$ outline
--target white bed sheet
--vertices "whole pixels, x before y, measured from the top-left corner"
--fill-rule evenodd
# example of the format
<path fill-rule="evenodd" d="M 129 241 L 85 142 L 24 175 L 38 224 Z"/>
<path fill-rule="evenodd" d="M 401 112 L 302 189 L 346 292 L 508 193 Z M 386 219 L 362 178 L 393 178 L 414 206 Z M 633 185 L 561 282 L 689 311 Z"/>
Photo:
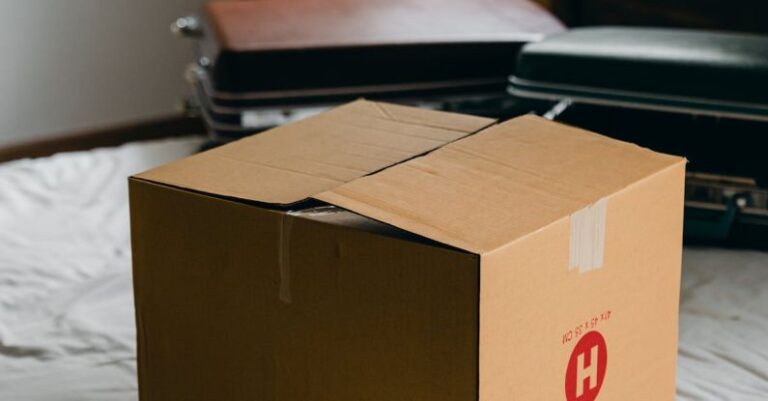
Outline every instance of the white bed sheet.
<path fill-rule="evenodd" d="M 61 154 L 47 158 L 17 161 L 0 165 L 0 401 L 54 400 L 69 401 L 117 401 L 137 399 L 134 327 L 127 190 L 127 179 L 129 175 L 192 153 L 201 142 L 199 138 L 130 144 L 117 148 Z"/>
<path fill-rule="evenodd" d="M 199 137 L 130 144 L 116 148 L 62 154 L 47 158 L 0 164 L 0 401 L 137 401 L 134 322 L 130 265 L 129 225 L 126 176 L 190 153 L 201 143 Z M 711 249 L 685 249 L 678 376 L 678 400 L 768 400 L 768 253 Z"/>

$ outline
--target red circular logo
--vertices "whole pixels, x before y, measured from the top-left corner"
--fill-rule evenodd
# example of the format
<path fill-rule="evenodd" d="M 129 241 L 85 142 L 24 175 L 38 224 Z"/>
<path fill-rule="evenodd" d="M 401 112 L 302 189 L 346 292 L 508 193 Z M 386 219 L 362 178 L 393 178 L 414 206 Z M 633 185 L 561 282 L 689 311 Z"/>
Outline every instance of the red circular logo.
<path fill-rule="evenodd" d="M 602 335 L 596 331 L 592 331 L 585 334 L 578 342 L 573 350 L 568 363 L 565 380 L 565 392 L 567 401 L 594 401 L 598 395 L 604 380 L 607 364 L 607 350 L 606 343 Z"/>

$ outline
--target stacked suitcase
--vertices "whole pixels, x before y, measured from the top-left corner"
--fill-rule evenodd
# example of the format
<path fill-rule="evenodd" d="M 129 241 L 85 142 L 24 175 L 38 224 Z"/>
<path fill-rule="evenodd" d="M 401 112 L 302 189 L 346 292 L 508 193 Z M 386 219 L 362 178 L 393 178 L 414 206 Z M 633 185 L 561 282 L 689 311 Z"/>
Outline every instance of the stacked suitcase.
<path fill-rule="evenodd" d="M 523 47 L 519 56 L 516 74 L 510 79 L 510 93 L 516 97 L 557 102 L 548 114 L 552 119 L 598 132 L 663 152 L 686 156 L 689 160 L 686 188 L 686 237 L 697 242 L 768 248 L 768 160 L 763 145 L 768 127 L 768 37 L 745 34 L 666 29 L 604 27 L 576 29 Z"/>
<path fill-rule="evenodd" d="M 441 0 L 356 1 L 336 0 L 327 2 L 263 0 L 256 2 L 210 2 L 200 16 L 179 18 L 171 27 L 178 33 L 194 39 L 197 59 L 188 67 L 187 76 L 195 91 L 190 105 L 201 114 L 208 126 L 212 144 L 225 142 L 320 112 L 335 105 L 362 97 L 424 107 L 500 117 L 516 115 L 526 111 L 506 91 L 506 79 L 514 67 L 515 55 L 523 44 L 563 29 L 559 22 L 542 9 L 526 0 L 485 0 L 481 1 Z"/>

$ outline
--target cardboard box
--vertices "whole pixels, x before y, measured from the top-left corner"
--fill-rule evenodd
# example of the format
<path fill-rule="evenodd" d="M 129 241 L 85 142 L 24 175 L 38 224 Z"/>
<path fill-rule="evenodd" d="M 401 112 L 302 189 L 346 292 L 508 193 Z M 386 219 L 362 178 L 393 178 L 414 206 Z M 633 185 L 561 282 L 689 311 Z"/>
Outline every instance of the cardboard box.
<path fill-rule="evenodd" d="M 141 401 L 180 400 L 277 401 L 446 400 L 674 400 L 685 160 L 529 115 L 498 124 L 488 119 L 359 100 L 319 115 L 151 170 L 130 179 L 135 294 L 139 345 L 139 380 Z"/>

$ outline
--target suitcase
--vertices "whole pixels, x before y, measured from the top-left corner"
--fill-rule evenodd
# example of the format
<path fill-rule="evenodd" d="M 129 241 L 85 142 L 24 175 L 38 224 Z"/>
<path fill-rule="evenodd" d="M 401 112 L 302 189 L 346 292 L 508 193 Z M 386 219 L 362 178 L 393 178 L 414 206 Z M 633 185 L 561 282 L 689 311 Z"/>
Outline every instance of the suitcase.
<path fill-rule="evenodd" d="M 598 132 L 660 151 L 686 156 L 689 160 L 687 183 L 685 233 L 688 241 L 768 247 L 768 160 L 762 144 L 768 125 L 768 38 L 756 35 L 665 29 L 601 27 L 576 29 L 522 47 L 515 75 L 510 78 L 509 92 L 519 98 L 549 102 L 554 106 L 544 115 L 552 119 Z"/>
<path fill-rule="evenodd" d="M 213 138 L 220 143 L 270 127 L 270 122 L 283 123 L 318 110 L 362 97 L 448 110 L 465 110 L 488 115 L 515 115 L 523 111 L 515 108 L 517 102 L 506 94 L 507 78 L 514 70 L 515 56 L 523 44 L 565 29 L 556 19 L 535 3 L 524 0 L 336 0 L 326 2 L 263 0 L 256 2 L 209 2 L 201 18 L 183 17 L 173 25 L 174 30 L 194 39 L 197 60 L 189 67 L 187 75 L 195 89 L 196 106 L 208 123 Z"/>

